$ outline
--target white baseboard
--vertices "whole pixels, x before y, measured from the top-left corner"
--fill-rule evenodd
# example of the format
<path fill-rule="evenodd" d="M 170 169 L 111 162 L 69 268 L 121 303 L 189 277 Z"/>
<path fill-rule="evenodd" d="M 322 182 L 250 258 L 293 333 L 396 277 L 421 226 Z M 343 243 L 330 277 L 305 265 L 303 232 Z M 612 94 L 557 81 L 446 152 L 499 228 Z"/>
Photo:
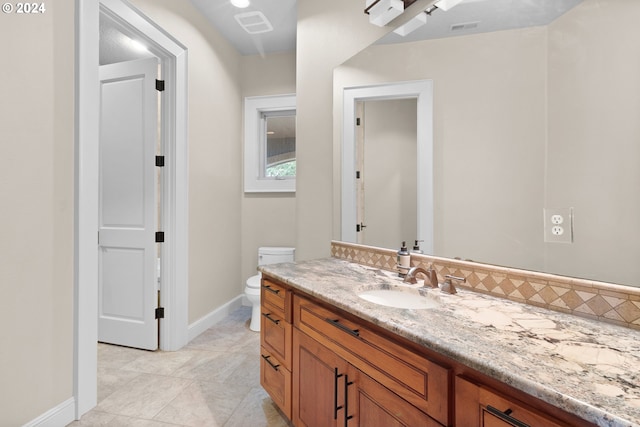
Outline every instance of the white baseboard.
<path fill-rule="evenodd" d="M 197 320 L 188 326 L 188 340 L 189 342 L 224 318 L 230 313 L 243 305 L 244 294 L 238 296 L 211 312 Z"/>
<path fill-rule="evenodd" d="M 75 420 L 75 399 L 72 397 L 65 401 L 33 420 L 23 425 L 23 427 L 58 427 L 67 425 Z"/>

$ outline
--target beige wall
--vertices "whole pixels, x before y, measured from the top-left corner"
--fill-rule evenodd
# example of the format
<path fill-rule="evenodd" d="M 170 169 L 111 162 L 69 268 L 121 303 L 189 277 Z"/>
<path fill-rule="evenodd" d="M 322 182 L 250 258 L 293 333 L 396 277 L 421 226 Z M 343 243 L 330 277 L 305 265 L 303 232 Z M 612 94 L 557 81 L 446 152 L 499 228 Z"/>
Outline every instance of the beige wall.
<path fill-rule="evenodd" d="M 339 200 L 340 193 L 335 193 L 333 187 L 333 173 L 335 161 L 333 149 L 333 69 L 390 30 L 370 25 L 363 11 L 363 3 L 358 1 L 330 0 L 298 0 L 297 53 L 297 133 L 298 143 L 297 156 L 298 160 L 296 204 L 297 249 L 296 256 L 298 260 L 328 256 L 330 252 L 330 240 L 333 234 L 334 212 L 340 212 L 334 201 Z"/>
<path fill-rule="evenodd" d="M 633 0 L 587 0 L 549 26 L 549 83 L 549 133 L 547 162 L 546 205 L 550 207 L 575 207 L 575 243 L 571 245 L 547 244 L 546 263 L 549 270 L 559 273 L 640 286 L 640 264 L 637 257 L 640 252 L 640 190 L 640 96 L 640 26 L 636 25 L 640 12 L 640 2 Z"/>
<path fill-rule="evenodd" d="M 496 260 L 496 253 L 508 255 L 502 262 L 519 266 L 524 259 L 540 269 L 543 259 L 541 215 L 541 205 L 543 198 L 543 165 L 545 142 L 546 31 L 543 27 L 394 45 L 371 46 L 335 71 L 336 97 L 341 97 L 341 88 L 345 87 L 399 81 L 432 79 L 434 87 L 434 205 L 435 253 L 441 256 L 469 258 L 481 261 Z M 340 126 L 336 126 L 336 151 L 340 150 Z M 500 194 L 497 198 L 489 203 L 489 194 Z M 335 104 L 341 116 L 341 98 Z M 522 225 L 537 224 L 533 227 Z"/>
<path fill-rule="evenodd" d="M 296 197 L 294 193 L 243 193 L 241 213 L 242 217 L 241 226 L 241 236 L 242 248 L 240 281 L 237 285 L 240 293 L 242 292 L 247 278 L 257 273 L 256 268 L 258 260 L 257 251 L 260 246 L 295 246 L 296 219 L 295 214 Z M 285 53 L 249 56 L 242 56 L 241 63 L 242 97 L 287 94 L 295 93 L 295 52 Z"/>
<path fill-rule="evenodd" d="M 46 2 L 46 13 L 39 15 L 1 14 L 0 24 L 2 67 L 0 85 L 3 100 L 0 104 L 0 136 L 4 164 L 0 173 L 0 220 L 4 225 L 0 240 L 0 286 L 3 308 L 0 312 L 0 426 L 19 426 L 72 397 L 73 357 L 73 296 L 74 104 L 74 4 L 70 2 Z"/>
<path fill-rule="evenodd" d="M 237 284 L 240 280 L 241 222 L 241 120 L 240 55 L 205 19 L 188 0 L 134 0 L 133 4 L 180 42 L 188 48 L 188 129 L 189 177 L 189 323 L 194 322 L 240 294 Z"/>

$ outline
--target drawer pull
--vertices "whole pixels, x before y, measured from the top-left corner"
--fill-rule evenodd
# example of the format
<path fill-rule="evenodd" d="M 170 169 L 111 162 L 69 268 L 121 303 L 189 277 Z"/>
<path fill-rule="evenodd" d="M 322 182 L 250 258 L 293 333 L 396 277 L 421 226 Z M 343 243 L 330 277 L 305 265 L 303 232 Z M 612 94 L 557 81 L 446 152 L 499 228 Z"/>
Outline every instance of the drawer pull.
<path fill-rule="evenodd" d="M 334 368 L 334 420 L 337 420 L 337 416 L 338 410 L 342 409 L 344 407 L 342 406 L 338 406 L 338 379 L 344 375 L 338 373 L 338 367 Z"/>
<path fill-rule="evenodd" d="M 493 406 L 487 405 L 487 411 L 493 415 L 517 427 L 530 427 L 529 425 L 509 415 L 513 412 L 510 408 L 503 412 Z"/>
<path fill-rule="evenodd" d="M 271 313 L 262 313 L 263 316 L 277 325 L 279 324 L 280 320 L 276 319 L 274 319 L 271 317 Z"/>
<path fill-rule="evenodd" d="M 339 324 L 339 319 L 333 319 L 327 318 L 325 320 L 334 326 L 343 331 L 355 337 L 359 337 L 359 330 L 357 329 L 353 329 L 353 330 L 344 325 L 340 323 Z"/>
<path fill-rule="evenodd" d="M 273 289 L 271 286 L 267 285 L 263 285 L 264 289 L 268 291 L 277 295 L 279 294 L 280 290 L 278 289 Z"/>
<path fill-rule="evenodd" d="M 275 365 L 269 360 L 271 356 L 269 356 L 261 355 L 262 358 L 276 371 L 280 370 L 278 369 L 280 365 Z"/>

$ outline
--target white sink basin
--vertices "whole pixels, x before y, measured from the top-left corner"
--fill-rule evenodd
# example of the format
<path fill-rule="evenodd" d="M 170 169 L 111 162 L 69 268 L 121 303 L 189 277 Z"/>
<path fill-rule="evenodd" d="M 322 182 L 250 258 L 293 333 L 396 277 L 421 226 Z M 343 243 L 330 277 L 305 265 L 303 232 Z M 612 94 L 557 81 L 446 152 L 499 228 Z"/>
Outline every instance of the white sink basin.
<path fill-rule="evenodd" d="M 440 306 L 439 301 L 419 294 L 418 290 L 377 289 L 362 292 L 357 295 L 367 301 L 377 304 L 390 307 L 410 309 L 428 309 Z"/>

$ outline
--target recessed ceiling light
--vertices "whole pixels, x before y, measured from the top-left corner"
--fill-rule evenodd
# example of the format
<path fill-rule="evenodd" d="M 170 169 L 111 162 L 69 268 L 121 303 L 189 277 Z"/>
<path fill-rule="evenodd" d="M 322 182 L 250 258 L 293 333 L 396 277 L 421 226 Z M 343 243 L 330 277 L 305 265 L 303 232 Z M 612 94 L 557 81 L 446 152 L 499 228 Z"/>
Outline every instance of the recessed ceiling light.
<path fill-rule="evenodd" d="M 230 0 L 231 4 L 239 8 L 245 8 L 249 6 L 250 4 L 250 0 Z"/>

